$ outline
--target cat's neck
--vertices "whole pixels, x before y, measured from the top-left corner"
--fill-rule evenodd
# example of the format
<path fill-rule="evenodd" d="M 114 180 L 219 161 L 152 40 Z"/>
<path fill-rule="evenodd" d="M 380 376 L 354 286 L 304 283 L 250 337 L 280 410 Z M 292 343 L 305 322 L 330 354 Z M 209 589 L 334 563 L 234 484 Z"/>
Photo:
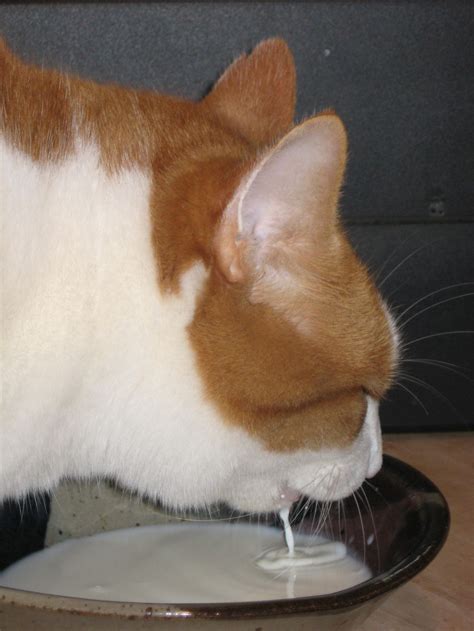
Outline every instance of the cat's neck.
<path fill-rule="evenodd" d="M 153 159 L 164 162 L 173 157 L 173 147 L 178 147 L 191 121 L 196 114 L 196 104 L 175 98 L 144 91 L 136 91 L 113 85 L 102 85 L 55 71 L 27 65 L 13 55 L 0 40 L 0 91 L 3 115 L 0 120 L 0 129 L 10 144 L 38 162 L 60 162 L 76 150 L 78 140 L 92 143 L 99 148 L 102 166 L 109 172 L 125 167 L 135 167 L 148 168 Z"/>
<path fill-rule="evenodd" d="M 44 162 L 60 160 L 73 152 L 78 139 L 96 144 L 100 151 L 102 164 L 108 172 L 125 167 L 153 168 L 159 171 L 164 169 L 190 149 L 197 149 L 206 153 L 206 146 L 212 149 L 219 145 L 228 149 L 233 143 L 244 144 L 243 138 L 238 139 L 228 130 L 205 102 L 192 102 L 176 97 L 149 91 L 129 89 L 113 84 L 103 85 L 53 70 L 27 65 L 11 53 L 0 38 L 0 97 L 2 101 L 0 130 L 10 143 L 33 159 Z"/>
<path fill-rule="evenodd" d="M 47 170 L 53 166 L 58 169 L 76 159 L 80 162 L 84 151 L 96 151 L 99 172 L 114 178 L 124 172 L 142 172 L 149 177 L 151 232 L 161 289 L 177 291 L 183 272 L 200 259 L 207 265 L 212 258 L 212 240 L 216 224 L 240 178 L 253 159 L 255 148 L 225 125 L 205 101 L 196 103 L 152 92 L 132 90 L 113 85 L 104 86 L 57 72 L 26 65 L 10 53 L 0 40 L 0 97 L 2 101 L 0 131 L 6 145 L 20 151 L 26 159 Z M 92 190 L 87 193 L 88 200 L 94 194 Z"/>

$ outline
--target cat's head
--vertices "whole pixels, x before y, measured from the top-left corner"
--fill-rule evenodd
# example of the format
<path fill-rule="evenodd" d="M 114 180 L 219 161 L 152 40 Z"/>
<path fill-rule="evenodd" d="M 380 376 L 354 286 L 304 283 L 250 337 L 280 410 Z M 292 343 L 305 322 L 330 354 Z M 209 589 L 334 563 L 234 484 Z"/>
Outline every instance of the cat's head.
<path fill-rule="evenodd" d="M 278 39 L 262 43 L 250 57 L 242 57 L 230 67 L 206 101 L 235 130 L 259 148 L 240 175 L 212 236 L 213 258 L 209 280 L 200 299 L 189 331 L 208 398 L 216 405 L 224 423 L 239 428 L 262 448 L 254 463 L 243 462 L 237 479 L 223 498 L 242 509 L 270 509 L 302 492 L 317 499 L 337 499 L 349 494 L 382 466 L 378 403 L 390 385 L 397 361 L 397 336 L 393 322 L 367 270 L 354 253 L 338 217 L 338 204 L 347 158 L 347 135 L 342 121 L 330 111 L 292 127 L 295 88 L 294 65 L 286 45 Z"/>

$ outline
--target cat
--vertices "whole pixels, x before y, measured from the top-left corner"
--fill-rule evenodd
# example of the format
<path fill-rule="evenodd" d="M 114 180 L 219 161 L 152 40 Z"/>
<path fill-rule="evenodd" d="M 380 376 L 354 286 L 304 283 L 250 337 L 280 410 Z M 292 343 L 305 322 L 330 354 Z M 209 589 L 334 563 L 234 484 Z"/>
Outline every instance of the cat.
<path fill-rule="evenodd" d="M 121 485 L 175 509 L 206 506 L 222 501 L 241 511 L 273 511 L 289 505 L 302 494 L 318 500 L 335 500 L 349 495 L 381 467 L 381 436 L 377 405 L 391 384 L 397 366 L 399 343 L 395 323 L 368 273 L 351 248 L 338 216 L 338 201 L 347 159 L 347 135 L 340 117 L 328 110 L 294 125 L 296 78 L 293 56 L 283 39 L 267 39 L 232 63 L 205 98 L 197 102 L 111 85 L 107 86 L 23 63 L 2 43 L 0 51 L 0 171 L 2 298 L 2 404 L 0 422 L 0 499 L 20 498 L 29 492 L 50 491 L 63 478 L 113 478 Z"/>

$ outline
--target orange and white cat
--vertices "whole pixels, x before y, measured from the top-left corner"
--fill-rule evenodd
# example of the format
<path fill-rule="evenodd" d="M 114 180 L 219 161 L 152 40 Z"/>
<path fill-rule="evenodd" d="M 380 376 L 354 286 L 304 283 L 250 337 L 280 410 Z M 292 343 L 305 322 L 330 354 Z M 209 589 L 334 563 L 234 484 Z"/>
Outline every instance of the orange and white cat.
<path fill-rule="evenodd" d="M 112 477 L 124 486 L 174 507 L 200 506 L 223 500 L 242 510 L 271 511 L 291 502 L 300 493 L 322 500 L 345 497 L 382 465 L 378 402 L 390 384 L 397 361 L 397 333 L 388 312 L 368 274 L 351 249 L 338 219 L 337 207 L 346 161 L 346 132 L 338 116 L 328 111 L 294 126 L 295 68 L 286 43 L 272 38 L 233 63 L 206 98 L 196 103 L 148 92 L 102 85 L 24 64 L 2 44 L 0 48 L 0 148 L 2 400 L 0 422 L 0 498 L 18 498 L 27 492 L 52 489 L 63 477 Z"/>

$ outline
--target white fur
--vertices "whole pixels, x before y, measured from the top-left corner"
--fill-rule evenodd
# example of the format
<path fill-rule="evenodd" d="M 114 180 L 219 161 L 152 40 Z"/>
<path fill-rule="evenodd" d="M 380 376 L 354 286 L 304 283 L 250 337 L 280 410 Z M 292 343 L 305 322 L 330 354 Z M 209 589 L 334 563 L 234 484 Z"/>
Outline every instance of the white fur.
<path fill-rule="evenodd" d="M 38 165 L 0 139 L 1 267 L 1 349 L 3 394 L 0 418 L 0 498 L 17 497 L 31 490 L 51 489 L 64 477 L 111 476 L 126 486 L 175 506 L 203 505 L 223 499 L 242 509 L 267 510 L 278 507 L 283 490 L 301 490 L 318 499 L 339 498 L 351 492 L 380 467 L 381 448 L 376 404 L 370 400 L 363 429 L 351 449 L 313 452 L 307 450 L 285 455 L 267 451 L 244 431 L 224 424 L 213 405 L 205 397 L 186 329 L 193 316 L 196 298 L 207 275 L 202 265 L 196 265 L 184 275 L 179 296 L 159 294 L 149 215 L 150 178 L 143 172 L 128 170 L 111 178 L 99 167 L 97 150 L 90 146 L 79 146 L 75 154 L 60 164 Z"/>

